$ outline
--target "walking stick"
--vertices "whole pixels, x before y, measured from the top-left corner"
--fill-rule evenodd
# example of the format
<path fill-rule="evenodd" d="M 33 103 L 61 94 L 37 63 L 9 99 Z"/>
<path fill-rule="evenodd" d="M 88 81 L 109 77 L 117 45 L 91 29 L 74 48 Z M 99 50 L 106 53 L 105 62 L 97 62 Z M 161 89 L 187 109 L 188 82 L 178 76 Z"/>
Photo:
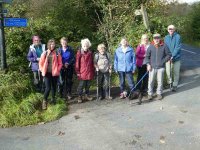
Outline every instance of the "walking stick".
<path fill-rule="evenodd" d="M 111 72 L 109 72 L 109 90 L 108 93 L 109 91 L 108 95 L 110 100 L 110 94 L 111 86 L 110 88 L 111 85 L 110 80 L 111 76 Z"/>
<path fill-rule="evenodd" d="M 170 91 L 172 91 L 172 62 L 170 60 Z"/>
<path fill-rule="evenodd" d="M 138 82 L 137 84 L 136 82 L 136 84 L 131 90 L 127 98 L 129 98 L 132 92 L 137 86 L 144 78 L 148 73 L 148 71 L 147 71 Z"/>
<path fill-rule="evenodd" d="M 99 75 L 99 71 L 96 71 L 97 75 L 97 99 L 95 100 L 99 100 L 99 80 L 98 82 Z"/>

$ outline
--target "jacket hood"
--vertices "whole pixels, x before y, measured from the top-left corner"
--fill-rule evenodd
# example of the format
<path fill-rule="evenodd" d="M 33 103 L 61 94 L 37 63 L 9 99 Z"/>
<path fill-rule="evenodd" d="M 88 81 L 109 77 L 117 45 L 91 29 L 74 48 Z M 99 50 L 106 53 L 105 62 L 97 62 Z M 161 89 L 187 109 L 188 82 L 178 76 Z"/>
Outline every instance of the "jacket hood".
<path fill-rule="evenodd" d="M 127 52 L 130 51 L 132 51 L 134 49 L 130 46 L 127 47 Z M 122 46 L 120 45 L 117 49 L 120 51 L 122 51 Z"/>
<path fill-rule="evenodd" d="M 159 46 L 163 46 L 164 44 L 164 43 L 161 39 L 159 45 Z M 154 40 L 153 42 L 152 40 L 151 44 L 155 46 Z"/>

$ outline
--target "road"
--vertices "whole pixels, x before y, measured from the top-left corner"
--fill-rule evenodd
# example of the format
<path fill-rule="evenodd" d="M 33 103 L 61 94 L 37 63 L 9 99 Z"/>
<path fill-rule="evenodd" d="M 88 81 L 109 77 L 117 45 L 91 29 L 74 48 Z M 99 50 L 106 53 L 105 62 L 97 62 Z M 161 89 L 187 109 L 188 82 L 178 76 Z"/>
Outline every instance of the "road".
<path fill-rule="evenodd" d="M 133 101 L 114 99 L 113 101 L 89 102 L 81 104 L 71 104 L 69 114 L 56 121 L 47 124 L 24 127 L 17 127 L 4 129 L 0 129 L 0 150 L 82 150 L 162 150 L 186 150 L 190 149 L 195 150 L 200 150 L 200 78 L 200 49 L 191 47 L 187 45 L 183 45 L 182 56 L 182 64 L 180 84 L 177 92 L 173 93 L 168 90 L 164 90 L 164 99 L 161 101 L 156 101 L 145 103 L 142 105 L 136 105 Z"/>

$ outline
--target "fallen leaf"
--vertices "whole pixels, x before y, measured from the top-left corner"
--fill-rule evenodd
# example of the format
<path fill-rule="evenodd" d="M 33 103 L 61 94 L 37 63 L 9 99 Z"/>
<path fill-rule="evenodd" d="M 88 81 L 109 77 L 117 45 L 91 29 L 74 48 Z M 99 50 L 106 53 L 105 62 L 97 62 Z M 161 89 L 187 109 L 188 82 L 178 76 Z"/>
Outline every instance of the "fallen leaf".
<path fill-rule="evenodd" d="M 80 117 L 79 115 L 75 115 L 74 117 L 76 120 L 81 118 Z"/>
<path fill-rule="evenodd" d="M 178 123 L 183 124 L 185 122 L 183 121 L 178 121 Z"/>
<path fill-rule="evenodd" d="M 65 132 L 63 132 L 59 131 L 58 135 L 60 136 L 65 135 Z"/>
<path fill-rule="evenodd" d="M 164 136 L 160 136 L 160 143 L 165 144 L 165 137 Z"/>

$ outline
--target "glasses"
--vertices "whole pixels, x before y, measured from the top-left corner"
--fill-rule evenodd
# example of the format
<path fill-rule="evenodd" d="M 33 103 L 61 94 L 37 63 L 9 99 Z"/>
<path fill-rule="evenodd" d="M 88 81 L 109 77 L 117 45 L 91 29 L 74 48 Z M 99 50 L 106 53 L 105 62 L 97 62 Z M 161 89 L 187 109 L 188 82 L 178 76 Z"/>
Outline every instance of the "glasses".
<path fill-rule="evenodd" d="M 173 28 L 169 28 L 168 30 L 175 30 Z"/>
<path fill-rule="evenodd" d="M 154 39 L 160 39 L 160 37 L 154 37 Z"/>

